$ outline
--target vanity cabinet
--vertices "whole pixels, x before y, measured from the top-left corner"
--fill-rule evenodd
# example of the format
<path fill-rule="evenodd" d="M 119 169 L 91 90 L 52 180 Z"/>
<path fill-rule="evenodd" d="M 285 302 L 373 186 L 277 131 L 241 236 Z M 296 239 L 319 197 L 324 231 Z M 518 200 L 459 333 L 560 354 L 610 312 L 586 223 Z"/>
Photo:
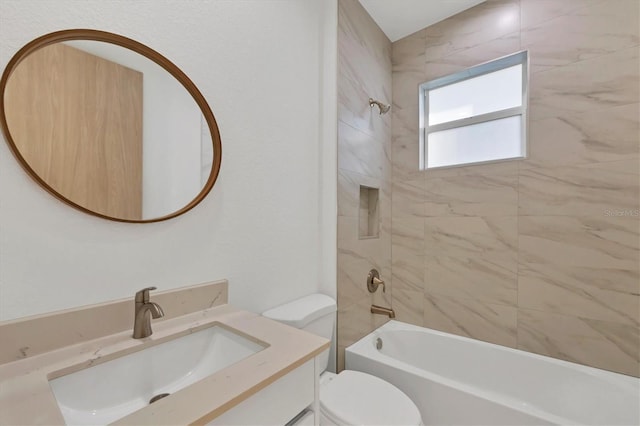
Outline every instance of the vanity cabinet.
<path fill-rule="evenodd" d="M 210 422 L 209 425 L 261 425 L 310 424 L 319 425 L 319 359 L 320 355 L 291 371 Z M 308 410 L 311 415 L 301 416 L 300 421 L 292 422 L 303 410 Z"/>

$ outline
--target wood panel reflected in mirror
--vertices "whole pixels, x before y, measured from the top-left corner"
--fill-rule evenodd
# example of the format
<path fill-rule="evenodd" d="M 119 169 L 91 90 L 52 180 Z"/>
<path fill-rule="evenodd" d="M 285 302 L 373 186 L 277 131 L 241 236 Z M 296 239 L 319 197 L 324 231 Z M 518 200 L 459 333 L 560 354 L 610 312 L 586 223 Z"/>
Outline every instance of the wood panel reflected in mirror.
<path fill-rule="evenodd" d="M 0 120 L 7 141 L 17 159 L 28 173 L 50 193 L 70 205 L 93 215 L 124 222 L 153 222 L 171 218 L 190 210 L 210 192 L 219 172 L 221 159 L 221 143 L 216 121 L 206 101 L 191 80 L 166 58 L 149 48 L 128 38 L 96 30 L 67 30 L 45 35 L 27 44 L 10 61 L 0 81 L 2 108 Z"/>

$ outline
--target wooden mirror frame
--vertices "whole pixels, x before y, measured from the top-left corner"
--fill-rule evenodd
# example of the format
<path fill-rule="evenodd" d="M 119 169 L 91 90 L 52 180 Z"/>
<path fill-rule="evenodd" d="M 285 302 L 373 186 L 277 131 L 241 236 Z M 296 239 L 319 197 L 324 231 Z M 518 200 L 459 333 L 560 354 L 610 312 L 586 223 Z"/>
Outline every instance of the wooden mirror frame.
<path fill-rule="evenodd" d="M 141 43 L 123 36 L 99 30 L 85 29 L 71 29 L 54 32 L 44 35 L 33 40 L 20 49 L 11 59 L 5 69 L 0 80 L 0 125 L 11 151 L 25 171 L 41 186 L 51 194 L 68 205 L 91 215 L 114 221 L 133 223 L 149 223 L 163 221 L 180 215 L 192 209 L 203 200 L 213 187 L 220 171 L 221 161 L 221 142 L 219 130 L 214 116 L 206 100 L 193 82 L 174 64 L 158 52 Z M 207 123 L 212 140 L 213 148 L 213 162 L 208 180 L 200 192 L 189 204 L 174 212 L 157 218 L 142 220 L 131 220 L 108 216 L 90 210 L 68 199 L 59 193 L 49 185 L 31 168 L 17 148 L 8 126 L 4 99 L 6 86 L 9 78 L 18 65 L 32 52 L 52 44 L 72 40 L 89 40 L 109 43 L 120 46 L 133 51 L 149 59 L 160 66 L 174 77 L 187 90 L 199 107 Z"/>

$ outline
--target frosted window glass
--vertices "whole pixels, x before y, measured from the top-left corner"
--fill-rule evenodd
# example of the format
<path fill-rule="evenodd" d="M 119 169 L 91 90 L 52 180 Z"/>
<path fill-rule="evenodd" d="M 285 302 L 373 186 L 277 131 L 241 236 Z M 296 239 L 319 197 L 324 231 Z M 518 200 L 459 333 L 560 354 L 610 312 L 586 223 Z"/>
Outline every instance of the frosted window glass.
<path fill-rule="evenodd" d="M 451 121 L 516 107 L 522 106 L 522 63 L 514 66 L 435 89 L 429 91 L 429 116 L 428 121 L 430 126 Z"/>
<path fill-rule="evenodd" d="M 521 128 L 522 120 L 521 116 L 510 117 L 436 132 L 428 134 L 427 149 L 427 168 L 439 167 L 520 157 L 524 157 Z"/>

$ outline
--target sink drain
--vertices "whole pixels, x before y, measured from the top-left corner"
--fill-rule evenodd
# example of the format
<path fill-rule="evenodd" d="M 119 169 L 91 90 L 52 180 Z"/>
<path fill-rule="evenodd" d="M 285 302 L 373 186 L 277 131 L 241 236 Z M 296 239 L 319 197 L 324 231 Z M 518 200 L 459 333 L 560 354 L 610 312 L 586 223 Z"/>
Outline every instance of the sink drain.
<path fill-rule="evenodd" d="M 169 393 L 162 393 L 153 397 L 149 400 L 149 404 L 151 404 L 161 399 L 170 395 Z"/>

